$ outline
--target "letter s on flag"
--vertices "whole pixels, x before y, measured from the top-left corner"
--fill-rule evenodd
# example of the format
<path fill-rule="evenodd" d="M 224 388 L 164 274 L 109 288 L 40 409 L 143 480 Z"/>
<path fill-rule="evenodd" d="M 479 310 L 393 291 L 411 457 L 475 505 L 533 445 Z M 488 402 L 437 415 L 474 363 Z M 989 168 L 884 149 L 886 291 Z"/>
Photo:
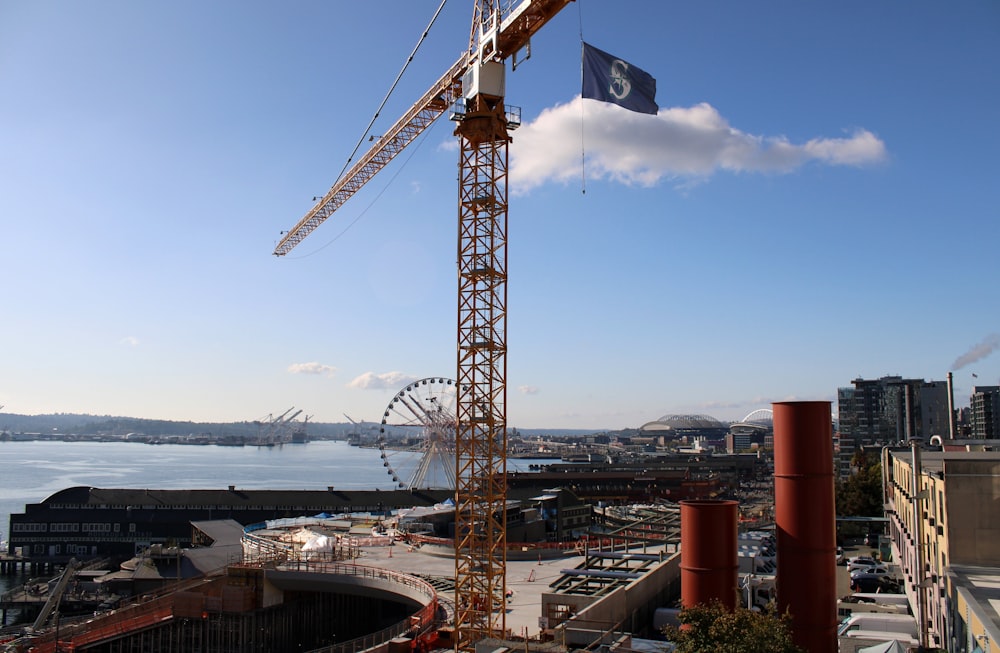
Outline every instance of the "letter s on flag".
<path fill-rule="evenodd" d="M 655 114 L 659 111 L 655 101 L 656 81 L 651 75 L 621 59 L 583 42 L 582 74 L 582 97 L 615 104 L 635 112 Z"/>

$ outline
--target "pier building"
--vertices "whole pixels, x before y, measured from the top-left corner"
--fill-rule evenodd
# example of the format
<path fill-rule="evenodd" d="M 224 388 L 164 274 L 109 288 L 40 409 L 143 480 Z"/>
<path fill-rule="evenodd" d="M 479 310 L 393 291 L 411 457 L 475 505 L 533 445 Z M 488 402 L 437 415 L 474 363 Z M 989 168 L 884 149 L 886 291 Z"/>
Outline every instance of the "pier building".
<path fill-rule="evenodd" d="M 284 518 L 323 513 L 367 512 L 377 515 L 414 507 L 430 507 L 454 497 L 453 489 L 348 490 L 253 490 L 236 488 L 175 490 L 80 487 L 66 488 L 10 517 L 8 554 L 17 554 L 9 564 L 47 565 L 64 564 L 74 557 L 82 560 L 110 556 L 128 558 L 151 545 L 190 546 L 190 522 L 232 519 L 243 525 Z M 508 533 L 512 541 L 572 539 L 589 530 L 591 506 L 702 499 L 735 492 L 742 482 L 768 476 L 767 462 L 754 455 L 673 455 L 610 463 L 567 462 L 545 466 L 543 470 L 508 474 L 508 496 L 514 503 L 509 515 Z M 445 526 L 437 535 L 451 537 Z"/>
<path fill-rule="evenodd" d="M 85 560 L 108 557 L 124 560 L 151 546 L 188 547 L 192 544 L 191 522 L 231 519 L 244 526 L 271 520 L 321 514 L 367 513 L 377 517 L 416 507 L 428 508 L 448 502 L 455 494 L 450 490 L 341 491 L 330 488 L 326 490 L 241 490 L 231 485 L 227 490 L 167 490 L 76 487 L 58 491 L 39 504 L 27 504 L 24 513 L 11 515 L 9 552 L 13 559 L 42 570 L 67 563 L 71 559 Z M 537 483 L 510 489 L 507 526 L 511 541 L 537 541 L 569 539 L 589 530 L 591 507 L 568 489 L 539 487 Z M 453 520 L 438 522 L 436 536 L 453 536 Z"/>

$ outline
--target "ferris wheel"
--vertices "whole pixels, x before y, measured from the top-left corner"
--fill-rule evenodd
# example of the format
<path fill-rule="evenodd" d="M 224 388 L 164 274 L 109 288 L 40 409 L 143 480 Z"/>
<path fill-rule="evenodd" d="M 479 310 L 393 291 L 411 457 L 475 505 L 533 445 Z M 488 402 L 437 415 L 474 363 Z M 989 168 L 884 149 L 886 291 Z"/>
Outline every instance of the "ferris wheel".
<path fill-rule="evenodd" d="M 399 390 L 386 407 L 379 432 L 378 445 L 384 468 L 398 488 L 455 489 L 455 438 L 457 414 L 456 405 L 456 381 L 443 378 L 425 378 L 414 382 Z"/>

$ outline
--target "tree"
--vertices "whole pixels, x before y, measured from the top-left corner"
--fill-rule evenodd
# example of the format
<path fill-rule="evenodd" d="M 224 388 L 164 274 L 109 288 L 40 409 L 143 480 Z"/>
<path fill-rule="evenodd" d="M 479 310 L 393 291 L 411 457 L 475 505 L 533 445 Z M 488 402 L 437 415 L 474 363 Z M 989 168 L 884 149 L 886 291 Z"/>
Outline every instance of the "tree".
<path fill-rule="evenodd" d="M 856 471 L 843 481 L 838 480 L 836 487 L 836 509 L 839 516 L 884 517 L 881 464 L 877 456 L 858 452 L 852 460 L 852 466 Z M 850 536 L 861 534 L 866 529 L 856 526 L 841 525 L 841 534 Z"/>
<path fill-rule="evenodd" d="M 757 612 L 740 607 L 731 612 L 720 602 L 714 601 L 708 605 L 699 605 L 682 610 L 679 615 L 682 628 L 668 626 L 663 629 L 664 636 L 676 645 L 676 653 L 802 653 L 802 649 L 794 645 L 789 628 L 790 616 L 777 614 L 773 605 L 763 612 Z"/>

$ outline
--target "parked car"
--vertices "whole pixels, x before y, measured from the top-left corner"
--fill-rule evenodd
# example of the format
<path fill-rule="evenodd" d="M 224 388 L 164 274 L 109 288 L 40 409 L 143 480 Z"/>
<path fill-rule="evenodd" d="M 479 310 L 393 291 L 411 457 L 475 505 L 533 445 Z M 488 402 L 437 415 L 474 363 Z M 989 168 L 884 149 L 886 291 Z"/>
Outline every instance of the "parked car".
<path fill-rule="evenodd" d="M 878 577 L 874 577 L 864 576 L 865 577 L 851 578 L 851 582 L 850 587 L 853 592 L 872 593 L 878 592 L 882 590 L 882 579 Z"/>
<path fill-rule="evenodd" d="M 853 578 L 860 575 L 887 576 L 889 572 L 887 567 L 877 564 L 872 566 L 857 569 L 850 572 L 851 577 Z"/>
<path fill-rule="evenodd" d="M 864 574 L 856 576 L 852 576 L 850 588 L 854 592 L 871 593 L 899 593 L 901 590 L 900 582 L 885 575 L 869 574 Z"/>
<path fill-rule="evenodd" d="M 867 556 L 857 556 L 851 558 L 847 561 L 849 570 L 850 572 L 878 565 L 878 562 L 872 558 Z"/>

